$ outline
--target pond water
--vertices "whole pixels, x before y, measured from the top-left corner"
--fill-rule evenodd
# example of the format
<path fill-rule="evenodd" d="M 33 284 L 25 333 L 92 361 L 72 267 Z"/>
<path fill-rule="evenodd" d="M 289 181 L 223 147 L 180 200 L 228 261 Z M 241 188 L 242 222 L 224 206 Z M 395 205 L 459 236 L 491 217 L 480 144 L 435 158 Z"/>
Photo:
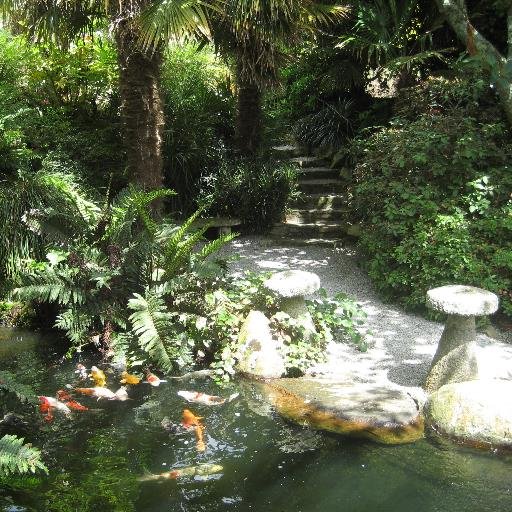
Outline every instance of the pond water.
<path fill-rule="evenodd" d="M 169 382 L 155 388 L 142 384 L 130 390 L 131 400 L 123 402 L 79 398 L 80 402 L 90 407 L 90 411 L 73 413 L 71 419 L 56 414 L 52 424 L 40 420 L 41 432 L 29 440 L 43 450 L 44 459 L 50 470 L 50 475 L 0 481 L 0 510 L 13 512 L 27 510 L 68 512 L 85 511 L 155 512 L 186 511 L 357 512 L 512 511 L 512 457 L 460 448 L 433 438 L 408 445 L 390 447 L 318 433 L 287 423 L 271 413 L 254 388 L 241 383 L 220 388 L 210 381 L 198 380 L 186 383 Z M 16 372 L 20 382 L 31 385 L 38 394 L 53 396 L 57 390 L 74 381 L 77 358 L 60 362 L 62 349 L 35 334 L 0 329 L 0 369 Z M 204 418 L 207 451 L 197 453 L 194 432 L 171 435 L 160 426 L 164 417 L 179 423 L 184 407 Z M 148 473 L 158 473 L 204 463 L 222 465 L 223 471 L 214 475 L 155 482 L 142 482 L 137 479 Z M 193 389 L 224 396 L 239 390 L 241 395 L 231 402 L 217 407 L 188 404 L 175 393 L 180 389 Z M 117 376 L 107 372 L 108 385 L 117 390 Z M 88 366 L 96 361 L 86 358 L 81 360 Z"/>

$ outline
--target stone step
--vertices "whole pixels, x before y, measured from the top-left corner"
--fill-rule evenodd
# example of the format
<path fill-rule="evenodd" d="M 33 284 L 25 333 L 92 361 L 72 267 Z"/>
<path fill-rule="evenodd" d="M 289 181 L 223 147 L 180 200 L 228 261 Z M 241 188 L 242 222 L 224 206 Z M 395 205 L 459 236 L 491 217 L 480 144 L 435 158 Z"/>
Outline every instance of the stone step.
<path fill-rule="evenodd" d="M 298 182 L 298 187 L 300 191 L 306 194 L 319 193 L 323 193 L 342 192 L 346 190 L 346 185 L 343 181 L 336 179 L 311 179 L 305 180 L 300 178 Z"/>
<path fill-rule="evenodd" d="M 282 159 L 290 158 L 298 156 L 302 150 L 298 146 L 290 144 L 284 144 L 282 145 L 278 145 L 271 148 L 277 158 Z"/>
<path fill-rule="evenodd" d="M 311 194 L 301 194 L 298 198 L 293 201 L 292 206 L 296 209 L 318 209 L 322 210 L 341 209 L 347 206 L 348 199 L 346 195 L 340 194 L 316 193 Z"/>
<path fill-rule="evenodd" d="M 300 180 L 323 179 L 338 179 L 340 174 L 339 169 L 334 169 L 327 167 L 305 167 L 298 170 L 298 176 Z"/>
<path fill-rule="evenodd" d="M 286 222 L 303 223 L 308 223 L 320 221 L 338 221 L 344 217 L 349 211 L 347 208 L 343 209 L 334 209 L 293 209 L 288 211 L 286 215 Z"/>
<path fill-rule="evenodd" d="M 284 222 L 275 225 L 272 229 L 270 233 L 273 236 L 279 236 L 289 238 L 321 238 L 325 237 L 332 238 L 339 238 L 344 236 L 349 227 L 349 223 L 339 222 L 320 221 L 308 223 Z"/>
<path fill-rule="evenodd" d="M 289 161 L 296 164 L 300 167 L 304 168 L 313 167 L 321 167 L 326 165 L 326 160 L 320 157 L 312 156 L 297 156 L 299 157 L 290 158 Z"/>
<path fill-rule="evenodd" d="M 334 248 L 343 246 L 344 240 L 340 238 L 325 238 L 327 237 L 317 238 L 312 237 L 310 238 L 298 238 L 284 237 L 281 235 L 272 235 L 270 234 L 265 240 L 273 244 L 282 246 L 284 242 L 287 246 L 315 246 L 330 247 Z"/>

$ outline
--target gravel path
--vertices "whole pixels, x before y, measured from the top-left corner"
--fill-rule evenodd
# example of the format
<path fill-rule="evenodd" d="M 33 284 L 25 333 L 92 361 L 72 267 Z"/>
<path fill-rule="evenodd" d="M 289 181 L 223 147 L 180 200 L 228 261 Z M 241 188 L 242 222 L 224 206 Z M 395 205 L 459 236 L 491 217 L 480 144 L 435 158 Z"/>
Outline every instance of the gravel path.
<path fill-rule="evenodd" d="M 327 362 L 312 369 L 312 373 L 359 381 L 391 382 L 405 386 L 421 386 L 425 378 L 442 332 L 443 325 L 403 311 L 400 307 L 382 302 L 378 297 L 367 275 L 358 266 L 358 253 L 352 246 L 340 247 L 335 249 L 315 246 L 301 247 L 282 245 L 257 237 L 241 237 L 230 244 L 223 253 L 239 255 L 240 259 L 230 264 L 230 271 L 235 274 L 243 270 L 266 271 L 278 271 L 290 269 L 300 269 L 317 273 L 323 286 L 330 295 L 341 291 L 356 299 L 366 312 L 369 348 L 364 354 L 346 344 L 334 343 L 329 346 Z M 483 342 L 490 340 L 483 334 L 478 337 Z"/>

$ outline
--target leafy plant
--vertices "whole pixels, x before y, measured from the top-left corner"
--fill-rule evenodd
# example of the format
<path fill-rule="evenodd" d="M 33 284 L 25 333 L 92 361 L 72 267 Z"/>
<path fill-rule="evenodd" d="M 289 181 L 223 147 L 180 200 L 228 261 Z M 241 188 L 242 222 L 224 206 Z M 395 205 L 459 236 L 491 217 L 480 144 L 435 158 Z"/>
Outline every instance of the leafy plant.
<path fill-rule="evenodd" d="M 358 140 L 355 144 L 358 161 L 355 174 L 357 181 L 353 204 L 355 218 L 365 224 L 361 244 L 368 256 L 368 269 L 377 286 L 385 296 L 396 298 L 409 307 L 420 308 L 424 305 L 426 291 L 433 287 L 456 283 L 479 286 L 501 294 L 503 311 L 510 313 L 510 261 L 512 233 L 510 193 L 512 189 L 510 166 L 512 155 L 508 129 L 499 116 L 499 110 L 483 84 L 468 77 L 451 79 L 437 78 L 404 93 L 396 108 L 400 114 L 408 112 L 409 118 L 396 117 L 390 126 Z"/>
<path fill-rule="evenodd" d="M 41 453 L 38 449 L 33 447 L 29 444 L 24 444 L 24 439 L 13 435 L 4 435 L 0 440 L 0 475 L 18 474 L 35 473 L 38 469 L 47 473 L 48 471 L 41 459 Z"/>
<path fill-rule="evenodd" d="M 244 229 L 251 232 L 263 232 L 281 219 L 289 201 L 296 191 L 297 171 L 293 165 L 269 161 L 262 162 L 257 160 L 235 159 L 233 161 L 223 160 L 219 169 L 216 173 L 204 178 L 201 196 L 201 201 L 207 205 L 207 212 L 214 216 L 223 216 L 240 218 Z"/>

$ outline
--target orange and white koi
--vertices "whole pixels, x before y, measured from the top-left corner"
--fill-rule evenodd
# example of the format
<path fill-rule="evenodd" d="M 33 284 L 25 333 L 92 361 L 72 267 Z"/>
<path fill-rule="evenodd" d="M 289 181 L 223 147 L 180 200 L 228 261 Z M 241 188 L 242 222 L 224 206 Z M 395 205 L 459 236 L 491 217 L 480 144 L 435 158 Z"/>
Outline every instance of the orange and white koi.
<path fill-rule="evenodd" d="M 71 411 L 68 406 L 63 403 L 59 401 L 55 398 L 46 396 L 38 396 L 39 401 L 40 403 L 39 408 L 40 412 L 44 415 L 45 420 L 49 422 L 53 420 L 53 410 L 58 410 L 66 415 L 70 415 Z"/>
<path fill-rule="evenodd" d="M 104 372 L 95 366 L 92 366 L 91 369 L 90 379 L 94 381 L 95 385 L 95 387 L 105 387 L 106 383 L 106 377 Z"/>
<path fill-rule="evenodd" d="M 153 481 L 157 481 L 174 480 L 179 478 L 200 476 L 204 477 L 223 472 L 223 466 L 216 464 L 199 464 L 201 465 L 174 469 L 160 474 L 149 474 L 138 478 L 138 480 L 142 482 Z"/>
<path fill-rule="evenodd" d="M 136 385 L 140 383 L 141 379 L 140 378 L 125 371 L 123 371 L 121 375 L 122 379 L 121 377 L 120 383 L 123 384 Z"/>
<path fill-rule="evenodd" d="M 78 402 L 75 401 L 67 391 L 61 389 L 57 391 L 57 396 L 58 400 L 62 401 L 69 409 L 80 411 L 85 411 L 89 409 Z"/>
<path fill-rule="evenodd" d="M 164 383 L 168 381 L 164 380 L 163 380 L 159 378 L 155 375 L 149 372 L 147 372 L 146 377 L 146 381 L 144 381 L 154 387 L 159 387 L 160 383 Z"/>
<path fill-rule="evenodd" d="M 232 394 L 229 398 L 225 399 L 218 396 L 205 394 L 205 393 L 193 391 L 184 391 L 182 390 L 177 392 L 177 394 L 189 402 L 199 403 L 205 405 L 220 405 L 231 401 L 240 395 L 237 393 Z"/>

